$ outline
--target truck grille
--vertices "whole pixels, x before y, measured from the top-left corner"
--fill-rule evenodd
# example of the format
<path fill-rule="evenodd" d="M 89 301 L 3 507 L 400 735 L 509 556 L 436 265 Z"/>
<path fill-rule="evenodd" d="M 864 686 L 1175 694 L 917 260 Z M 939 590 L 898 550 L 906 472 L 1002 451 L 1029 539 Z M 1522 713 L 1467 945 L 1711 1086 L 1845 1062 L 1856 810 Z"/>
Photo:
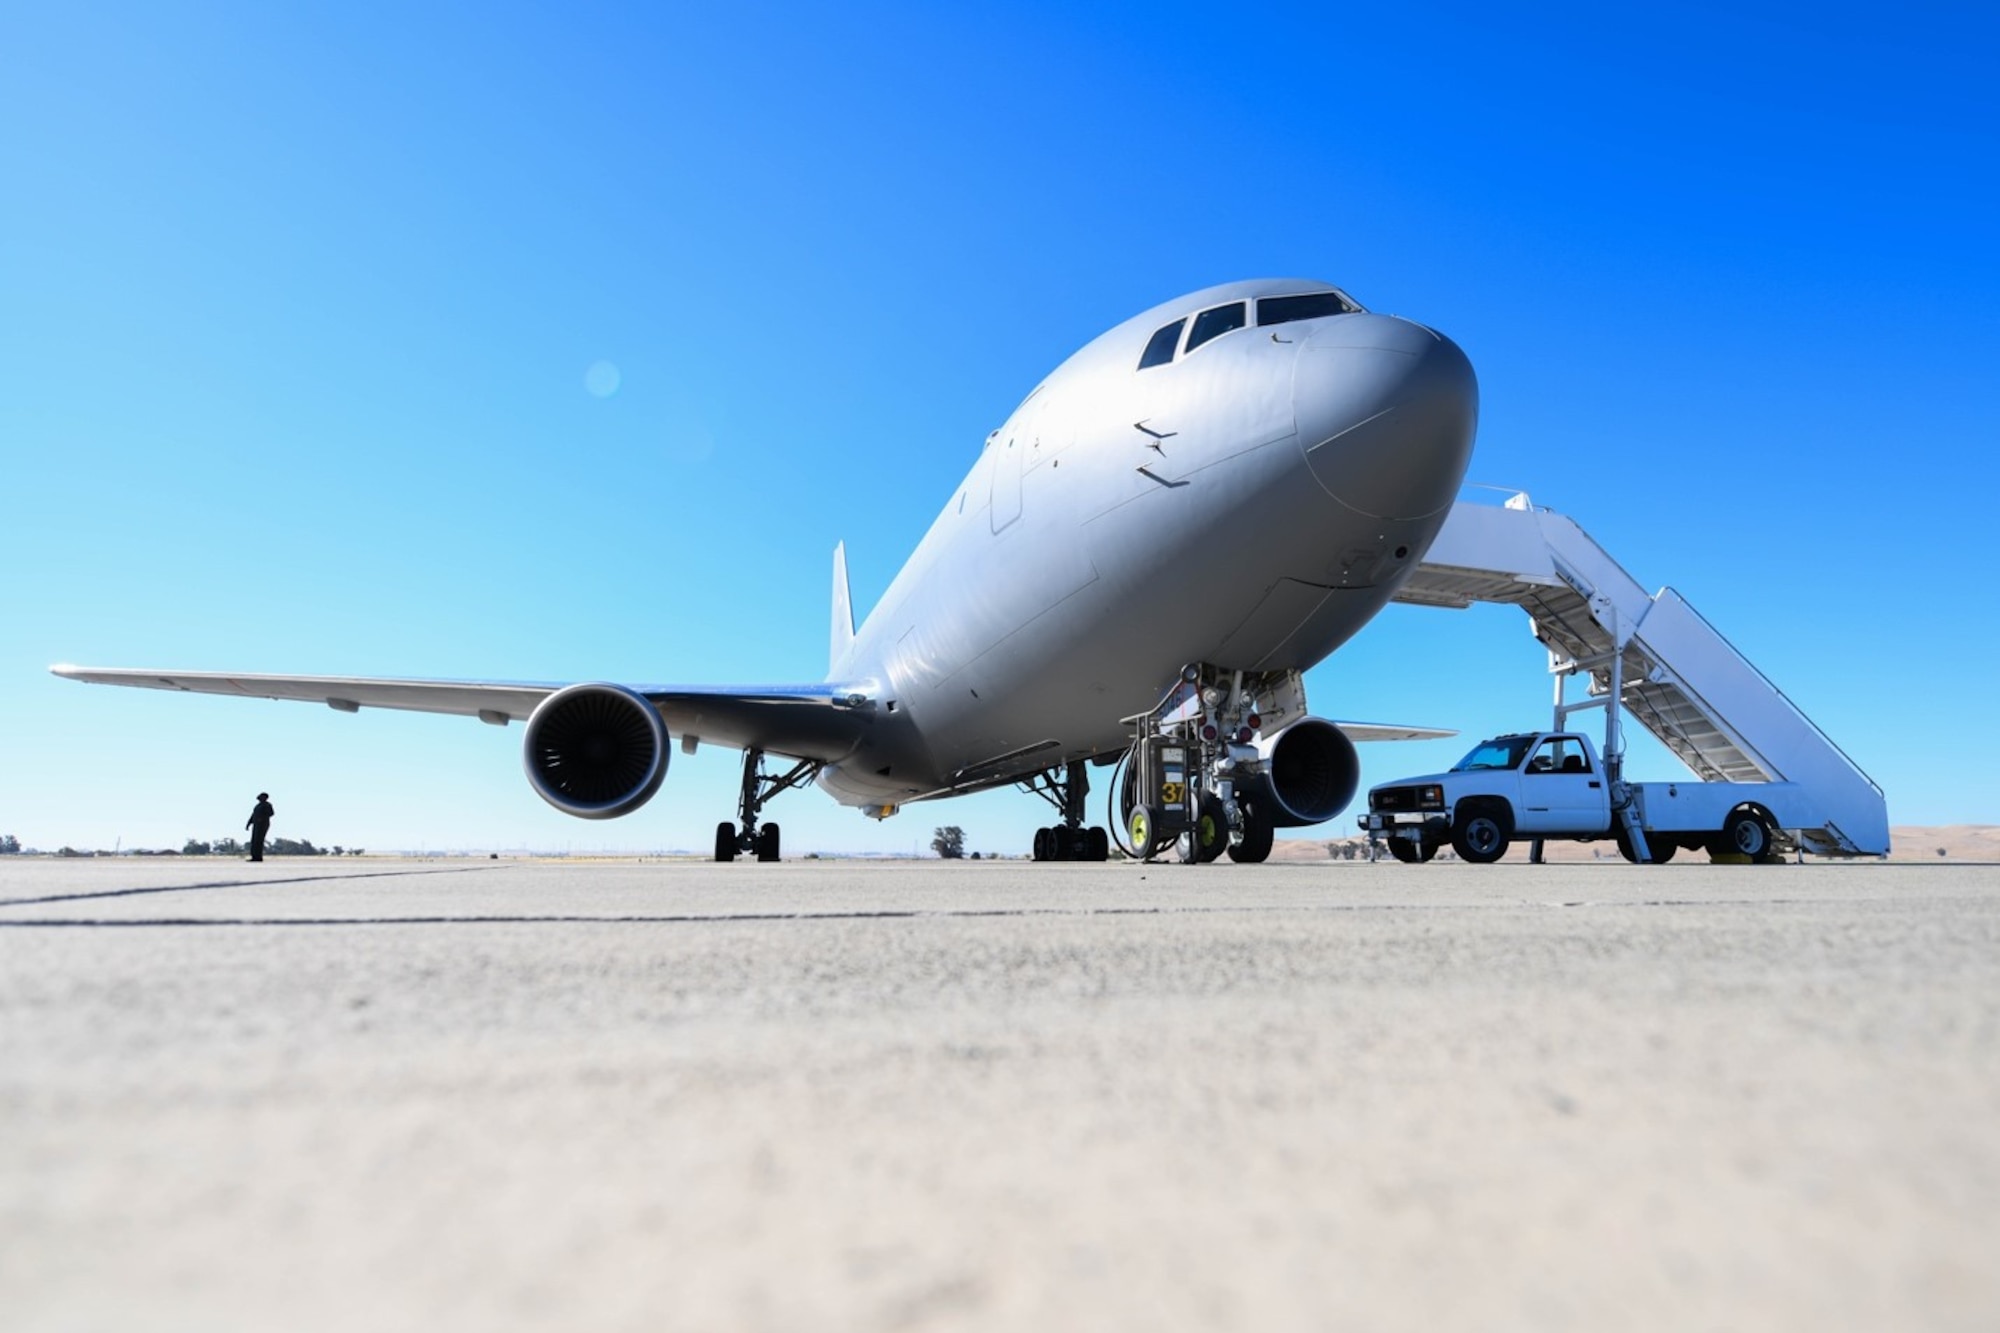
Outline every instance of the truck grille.
<path fill-rule="evenodd" d="M 1369 798 L 1371 811 L 1387 813 L 1424 811 L 1442 809 L 1441 793 L 1435 785 L 1425 786 L 1389 787 L 1372 791 Z"/>

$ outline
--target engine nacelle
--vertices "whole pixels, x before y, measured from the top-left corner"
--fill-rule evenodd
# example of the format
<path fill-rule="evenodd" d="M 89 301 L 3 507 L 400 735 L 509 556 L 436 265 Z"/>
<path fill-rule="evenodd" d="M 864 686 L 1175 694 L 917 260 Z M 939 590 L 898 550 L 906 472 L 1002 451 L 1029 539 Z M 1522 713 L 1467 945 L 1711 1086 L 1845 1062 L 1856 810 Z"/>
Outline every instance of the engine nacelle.
<path fill-rule="evenodd" d="M 524 767 L 533 789 L 548 803 L 567 814 L 587 819 L 607 819 L 624 815 L 644 805 L 661 786 L 669 761 L 668 735 L 658 711 L 642 696 L 620 685 L 584 683 L 567 687 L 543 699 L 528 721 L 524 741 Z"/>
<path fill-rule="evenodd" d="M 1247 793 L 1276 827 L 1295 827 L 1322 823 L 1337 816 L 1352 800 L 1358 787 L 1359 759 L 1351 741 L 1335 724 L 1317 717 L 1304 717 L 1269 736 L 1259 738 L 1256 747 L 1264 768 L 1263 776 L 1249 785 Z"/>

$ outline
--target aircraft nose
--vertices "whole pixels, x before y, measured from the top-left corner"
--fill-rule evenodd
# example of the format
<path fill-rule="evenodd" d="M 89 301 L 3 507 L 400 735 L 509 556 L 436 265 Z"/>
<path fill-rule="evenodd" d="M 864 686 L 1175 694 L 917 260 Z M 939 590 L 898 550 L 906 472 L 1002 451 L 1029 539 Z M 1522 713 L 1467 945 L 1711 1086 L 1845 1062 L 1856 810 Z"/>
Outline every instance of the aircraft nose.
<path fill-rule="evenodd" d="M 1301 346 L 1295 369 L 1294 410 L 1300 445 L 1319 485 L 1340 502 L 1370 517 L 1398 520 L 1425 518 L 1452 504 L 1468 466 L 1477 421 L 1478 387 L 1470 361 L 1453 341 L 1422 325 L 1392 316 L 1357 313 L 1326 322 Z"/>

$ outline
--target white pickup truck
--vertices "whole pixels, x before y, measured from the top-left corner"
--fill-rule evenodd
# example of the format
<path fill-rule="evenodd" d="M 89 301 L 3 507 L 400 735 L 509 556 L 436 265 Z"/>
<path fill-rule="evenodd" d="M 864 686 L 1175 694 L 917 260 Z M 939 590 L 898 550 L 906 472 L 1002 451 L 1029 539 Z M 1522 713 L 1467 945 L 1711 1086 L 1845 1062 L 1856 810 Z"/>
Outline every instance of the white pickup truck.
<path fill-rule="evenodd" d="M 1787 830 L 1810 827 L 1804 795 L 1795 783 L 1614 782 L 1589 737 L 1572 731 L 1511 734 L 1483 741 L 1448 772 L 1399 780 L 1370 789 L 1368 812 L 1358 821 L 1371 838 L 1386 837 L 1393 857 L 1407 863 L 1428 862 L 1447 841 L 1463 861 L 1485 864 L 1501 859 L 1514 839 L 1583 841 L 1615 838 L 1627 860 L 1639 860 L 1620 808 L 1628 803 L 1650 862 L 1666 862 L 1681 848 L 1754 861 L 1776 861 Z"/>

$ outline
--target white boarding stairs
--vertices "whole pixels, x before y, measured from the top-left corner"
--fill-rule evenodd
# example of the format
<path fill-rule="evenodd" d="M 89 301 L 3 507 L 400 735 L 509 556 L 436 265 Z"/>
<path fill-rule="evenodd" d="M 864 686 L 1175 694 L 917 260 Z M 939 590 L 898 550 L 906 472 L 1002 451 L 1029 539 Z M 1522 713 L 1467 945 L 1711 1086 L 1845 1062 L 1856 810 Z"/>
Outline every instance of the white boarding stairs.
<path fill-rule="evenodd" d="M 1513 604 L 1528 612 L 1555 675 L 1556 729 L 1566 729 L 1570 712 L 1606 706 L 1606 764 L 1622 759 L 1616 703 L 1668 747 L 1703 781 L 1795 783 L 1824 823 L 1797 831 L 1803 849 L 1822 855 L 1885 855 L 1890 848 L 1886 803 L 1880 787 L 1671 587 L 1650 595 L 1573 520 L 1515 495 L 1502 507 L 1458 502 L 1419 567 L 1394 600 L 1461 609 L 1476 601 Z M 1565 702 L 1564 681 L 1587 672 L 1589 702 Z M 1632 826 L 1629 805 L 1620 814 Z"/>

